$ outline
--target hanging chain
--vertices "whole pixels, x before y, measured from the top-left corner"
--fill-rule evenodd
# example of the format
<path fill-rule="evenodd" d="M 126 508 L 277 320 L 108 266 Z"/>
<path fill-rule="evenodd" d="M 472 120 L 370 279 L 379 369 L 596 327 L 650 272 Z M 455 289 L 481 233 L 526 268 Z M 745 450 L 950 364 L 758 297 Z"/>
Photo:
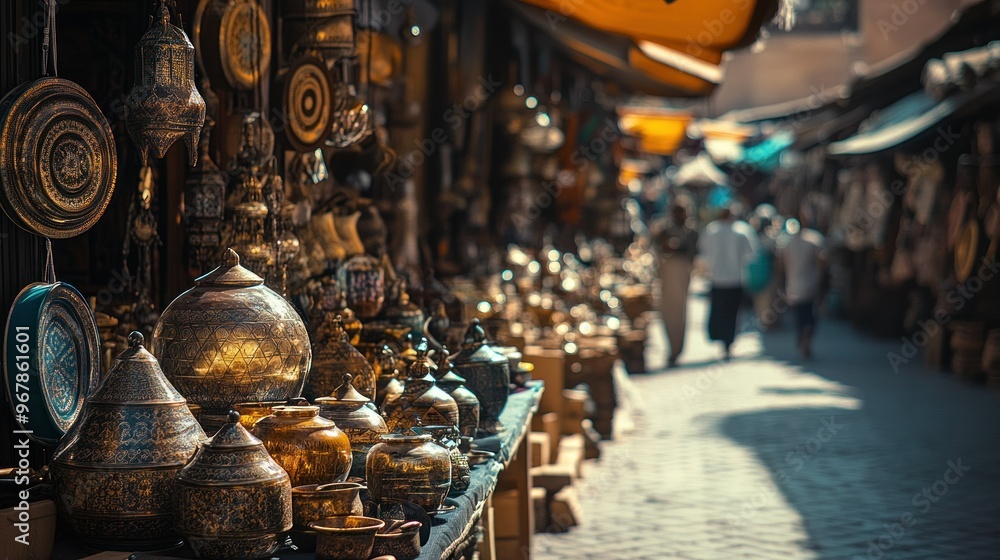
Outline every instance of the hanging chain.
<path fill-rule="evenodd" d="M 56 0 L 46 0 L 46 11 L 43 35 L 42 54 L 42 76 L 48 76 L 48 62 L 50 49 L 52 54 L 53 74 L 58 77 L 56 33 Z"/>

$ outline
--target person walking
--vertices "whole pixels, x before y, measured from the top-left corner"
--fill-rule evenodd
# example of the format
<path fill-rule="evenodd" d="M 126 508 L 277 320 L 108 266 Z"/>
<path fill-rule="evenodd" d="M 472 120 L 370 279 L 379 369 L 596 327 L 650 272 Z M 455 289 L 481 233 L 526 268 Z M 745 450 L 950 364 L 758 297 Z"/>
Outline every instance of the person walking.
<path fill-rule="evenodd" d="M 820 299 L 825 271 L 825 237 L 817 231 L 803 227 L 797 219 L 786 220 L 785 229 L 789 237 L 788 242 L 781 251 L 785 272 L 786 298 L 795 318 L 797 333 L 797 342 L 800 352 L 805 359 L 811 357 L 811 344 L 816 325 L 816 308 Z"/>
<path fill-rule="evenodd" d="M 698 245 L 698 234 L 688 223 L 688 208 L 685 202 L 678 200 L 671 207 L 670 221 L 657 237 L 660 254 L 661 312 L 670 346 L 670 354 L 668 360 L 668 367 L 674 367 L 683 349 L 686 328 L 686 314 L 690 280 Z"/>
<path fill-rule="evenodd" d="M 756 234 L 746 222 L 737 219 L 731 204 L 720 211 L 718 219 L 708 225 L 699 241 L 699 262 L 710 281 L 710 310 L 708 324 L 709 338 L 722 344 L 726 361 L 731 358 L 731 346 L 735 338 L 738 315 L 744 294 L 743 285 L 746 266 L 755 255 L 757 250 Z"/>

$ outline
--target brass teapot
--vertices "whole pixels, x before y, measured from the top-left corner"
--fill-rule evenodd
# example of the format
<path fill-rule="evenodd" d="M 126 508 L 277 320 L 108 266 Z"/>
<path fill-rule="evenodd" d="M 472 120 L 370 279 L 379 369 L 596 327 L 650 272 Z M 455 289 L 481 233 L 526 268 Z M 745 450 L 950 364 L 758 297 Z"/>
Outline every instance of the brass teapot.
<path fill-rule="evenodd" d="M 173 509 L 174 479 L 206 436 L 181 395 L 166 378 L 155 358 L 143 346 L 143 335 L 135 330 L 129 336 L 127 349 L 120 354 L 96 392 L 86 401 L 82 415 L 54 453 L 50 467 L 57 504 L 62 516 L 85 544 L 100 550 L 157 550 L 179 544 Z"/>

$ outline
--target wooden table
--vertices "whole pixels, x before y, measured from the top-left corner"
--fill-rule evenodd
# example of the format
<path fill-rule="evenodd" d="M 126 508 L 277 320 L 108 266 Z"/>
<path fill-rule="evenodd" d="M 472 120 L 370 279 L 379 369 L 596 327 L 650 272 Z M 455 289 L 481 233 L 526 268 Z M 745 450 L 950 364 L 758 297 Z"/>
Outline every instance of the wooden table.
<path fill-rule="evenodd" d="M 491 523 L 489 501 L 499 482 L 519 489 L 519 548 L 526 552 L 525 559 L 530 558 L 533 528 L 531 499 L 530 448 L 527 437 L 533 414 L 537 411 L 544 388 L 539 381 L 527 388 L 511 395 L 500 419 L 506 429 L 496 436 L 475 441 L 479 448 L 496 452 L 495 458 L 472 469 L 469 489 L 458 497 L 451 499 L 456 506 L 454 510 L 434 517 L 429 541 L 423 546 L 420 559 L 471 558 L 478 546 L 484 551 L 483 560 L 494 560 L 488 551 L 493 551 L 490 531 L 482 531 L 480 522 Z M 82 549 L 70 536 L 57 543 L 52 560 L 127 560 L 129 553 L 96 553 Z M 135 559 L 193 559 L 191 551 L 185 547 L 169 552 L 170 556 L 137 555 Z M 314 554 L 282 549 L 273 557 L 280 560 L 296 560 L 314 558 Z"/>

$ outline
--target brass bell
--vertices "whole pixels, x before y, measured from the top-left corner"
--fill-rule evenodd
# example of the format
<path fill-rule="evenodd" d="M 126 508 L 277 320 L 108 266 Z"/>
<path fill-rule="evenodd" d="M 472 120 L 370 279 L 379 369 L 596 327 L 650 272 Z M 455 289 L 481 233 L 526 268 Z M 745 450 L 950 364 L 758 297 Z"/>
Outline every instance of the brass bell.
<path fill-rule="evenodd" d="M 152 151 L 158 159 L 163 157 L 170 146 L 180 137 L 184 135 L 190 165 L 195 165 L 198 157 L 198 140 L 206 117 L 206 105 L 194 82 L 194 48 L 183 29 L 171 23 L 167 4 L 172 0 L 163 0 L 160 4 L 158 19 L 151 18 L 150 28 L 135 46 L 135 73 L 137 80 L 125 102 L 127 128 L 140 153 L 143 165 L 147 164 L 148 154 Z"/>

